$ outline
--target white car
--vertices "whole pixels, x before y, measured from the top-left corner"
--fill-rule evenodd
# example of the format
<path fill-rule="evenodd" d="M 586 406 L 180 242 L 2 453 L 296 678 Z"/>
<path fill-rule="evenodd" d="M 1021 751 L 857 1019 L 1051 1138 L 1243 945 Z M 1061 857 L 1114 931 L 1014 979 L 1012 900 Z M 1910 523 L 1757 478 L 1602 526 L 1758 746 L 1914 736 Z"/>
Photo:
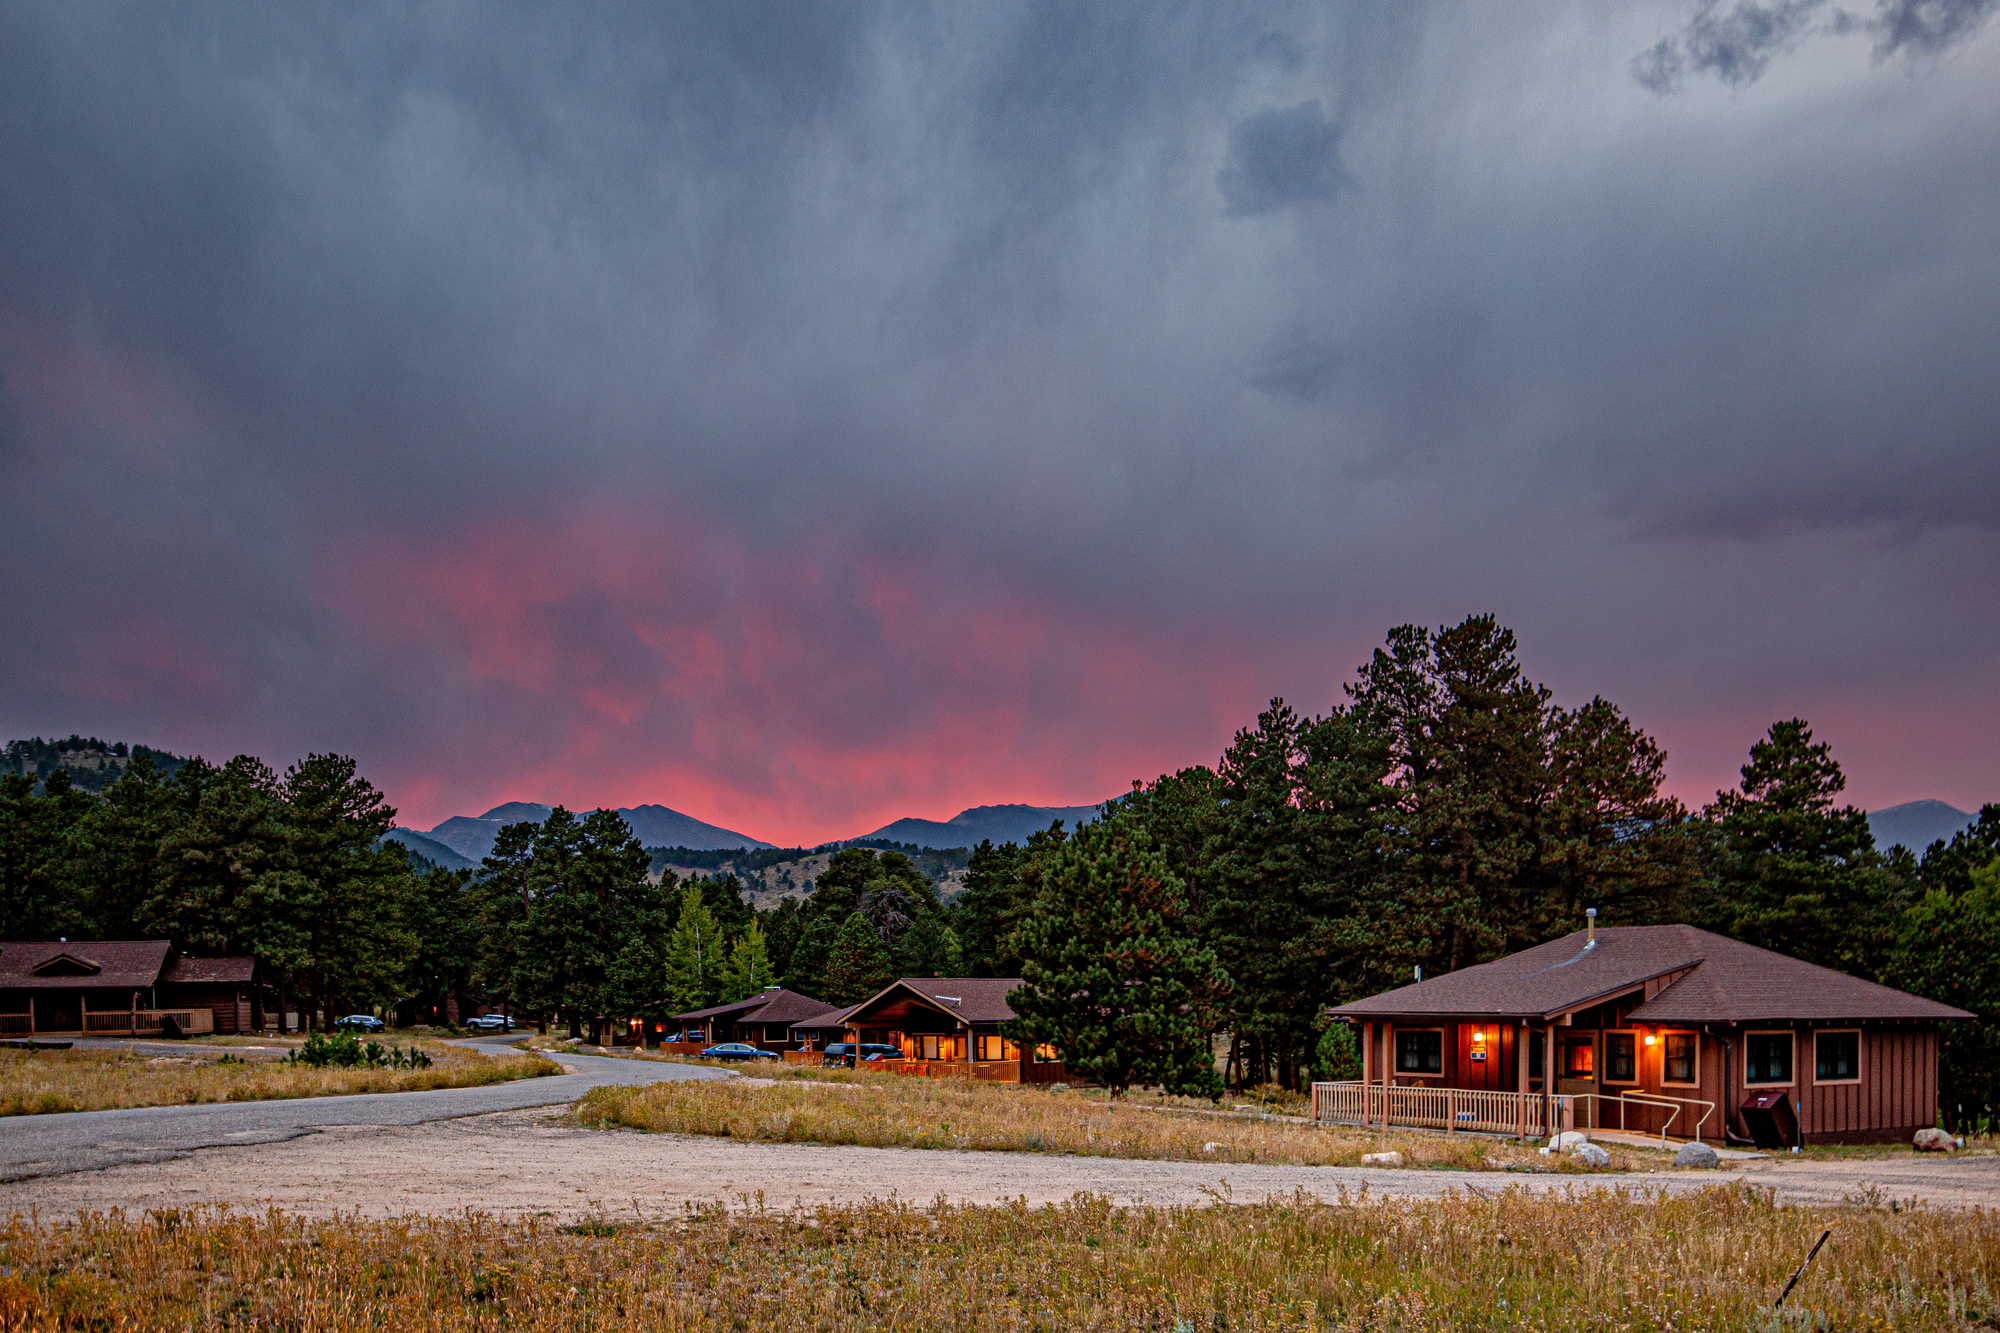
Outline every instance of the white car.
<path fill-rule="evenodd" d="M 465 1020 L 462 1026 L 476 1031 L 489 1032 L 502 1032 L 512 1030 L 514 1023 L 510 1017 L 499 1014 L 484 1014 L 473 1016 Z"/>

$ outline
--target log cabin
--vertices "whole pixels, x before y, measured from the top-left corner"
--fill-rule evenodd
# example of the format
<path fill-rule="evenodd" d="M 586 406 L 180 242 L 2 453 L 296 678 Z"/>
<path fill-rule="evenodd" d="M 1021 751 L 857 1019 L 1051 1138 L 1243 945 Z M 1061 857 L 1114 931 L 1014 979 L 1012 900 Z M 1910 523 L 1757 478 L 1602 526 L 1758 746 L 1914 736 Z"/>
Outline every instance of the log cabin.
<path fill-rule="evenodd" d="M 271 998 L 252 957 L 200 957 L 177 952 L 167 940 L 84 941 L 0 942 L 0 1035 L 11 1037 L 51 1035 L 135 1035 L 237 1033 L 259 1030 L 275 1015 L 267 1006 Z"/>
<path fill-rule="evenodd" d="M 1766 1146 L 1903 1141 L 1938 1120 L 1938 1025 L 1973 1017 L 1964 1011 L 1686 925 L 1596 928 L 1592 927 L 1524 951 L 1334 1008 L 1329 1016 L 1357 1026 L 1364 1060 L 1360 1082 L 1314 1084 L 1314 1116 L 1326 1120 L 1488 1131 L 1538 1137 L 1571 1128 L 1625 1130 L 1668 1138 Z"/>

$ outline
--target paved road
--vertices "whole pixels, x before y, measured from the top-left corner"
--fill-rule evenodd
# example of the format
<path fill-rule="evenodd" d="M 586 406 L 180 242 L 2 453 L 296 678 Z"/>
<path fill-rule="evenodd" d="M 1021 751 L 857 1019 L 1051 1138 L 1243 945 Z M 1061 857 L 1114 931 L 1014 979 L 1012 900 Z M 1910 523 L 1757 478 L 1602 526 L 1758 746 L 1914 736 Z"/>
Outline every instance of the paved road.
<path fill-rule="evenodd" d="M 0 1183 L 129 1164 L 166 1161 L 204 1148 L 281 1142 L 335 1126 L 407 1126 L 487 1113 L 570 1103 L 592 1087 L 610 1084 L 640 1084 L 666 1080 L 732 1077 L 730 1072 L 712 1068 L 564 1053 L 559 1060 L 577 1073 L 470 1088 L 237 1103 L 223 1103 L 0 1118 Z M 521 1038 L 500 1035 L 460 1043 L 477 1049 L 498 1050 Z"/>

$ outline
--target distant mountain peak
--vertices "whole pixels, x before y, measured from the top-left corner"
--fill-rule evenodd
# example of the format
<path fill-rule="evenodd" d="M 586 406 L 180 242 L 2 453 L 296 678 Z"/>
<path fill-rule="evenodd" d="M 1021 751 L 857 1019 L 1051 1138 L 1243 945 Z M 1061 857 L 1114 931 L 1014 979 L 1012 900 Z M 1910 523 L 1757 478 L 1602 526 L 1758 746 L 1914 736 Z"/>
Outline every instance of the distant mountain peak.
<path fill-rule="evenodd" d="M 907 817 L 852 840 L 879 839 L 938 849 L 975 846 L 982 841 L 1024 843 L 1031 834 L 1045 829 L 1058 819 L 1071 828 L 1096 820 L 1101 804 L 1069 807 L 1040 807 L 1017 803 L 967 808 L 945 822 Z"/>
<path fill-rule="evenodd" d="M 645 847 L 682 846 L 697 850 L 764 849 L 772 844 L 695 819 L 658 803 L 617 810 L 634 836 Z M 546 820 L 554 807 L 539 802 L 510 801 L 494 807 L 481 816 L 456 816 L 444 821 L 424 835 L 475 863 L 490 853 L 500 829 L 509 824 L 526 822 L 538 824 Z"/>
<path fill-rule="evenodd" d="M 1868 813 L 1868 821 L 1878 849 L 1885 850 L 1899 844 L 1919 856 L 1935 841 L 1948 841 L 1958 832 L 1974 823 L 1977 817 L 1936 799 L 1923 799 Z"/>

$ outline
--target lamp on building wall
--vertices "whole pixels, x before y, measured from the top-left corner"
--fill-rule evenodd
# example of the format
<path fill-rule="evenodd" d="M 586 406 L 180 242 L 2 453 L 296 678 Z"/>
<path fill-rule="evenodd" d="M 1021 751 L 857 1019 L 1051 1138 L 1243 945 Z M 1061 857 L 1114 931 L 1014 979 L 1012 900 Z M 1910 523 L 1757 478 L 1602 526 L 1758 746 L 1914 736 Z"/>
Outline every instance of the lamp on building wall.
<path fill-rule="evenodd" d="M 1656 1034 L 1649 1032 L 1645 1035 L 1644 1041 L 1647 1046 L 1652 1046 L 1656 1044 Z"/>

